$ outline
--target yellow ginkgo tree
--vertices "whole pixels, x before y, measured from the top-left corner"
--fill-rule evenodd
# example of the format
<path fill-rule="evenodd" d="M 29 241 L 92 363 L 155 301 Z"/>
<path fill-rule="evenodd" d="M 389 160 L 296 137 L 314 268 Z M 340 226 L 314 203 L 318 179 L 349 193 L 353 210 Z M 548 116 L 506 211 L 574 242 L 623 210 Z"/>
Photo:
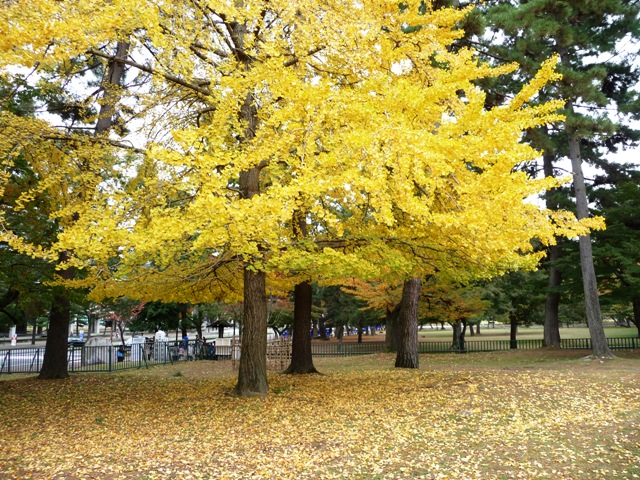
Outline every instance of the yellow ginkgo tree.
<path fill-rule="evenodd" d="M 313 278 L 331 284 L 344 277 L 379 278 L 395 283 L 433 273 L 461 281 L 534 265 L 538 258 L 529 245 L 532 237 L 551 243 L 556 235 L 574 235 L 599 224 L 597 220 L 578 222 L 567 212 L 549 212 L 523 200 L 558 183 L 530 178 L 516 167 L 540 154 L 521 142 L 522 130 L 558 120 L 559 102 L 531 103 L 540 87 L 556 77 L 551 59 L 523 91 L 501 107 L 485 110 L 484 93 L 473 83 L 480 78 L 509 74 L 516 66 L 492 68 L 479 64 L 473 51 L 448 48 L 461 33 L 454 28 L 467 12 L 453 9 L 432 10 L 423 2 L 365 1 L 268 1 L 144 0 L 37 2 L 14 1 L 0 7 L 0 70 L 7 71 L 18 66 L 58 72 L 59 86 L 74 90 L 69 78 L 84 62 L 120 63 L 128 69 L 117 107 L 124 128 L 100 139 L 103 155 L 94 155 L 90 169 L 70 172 L 59 192 L 85 185 L 91 192 L 70 197 L 66 209 L 76 219 L 64 225 L 54 246 L 42 253 L 5 230 L 0 238 L 18 249 L 51 256 L 56 251 L 71 252 L 66 264 L 86 273 L 72 285 L 92 287 L 94 298 L 127 294 L 145 299 L 191 301 L 242 298 L 245 306 L 237 395 L 263 394 L 267 389 L 265 357 L 266 348 L 267 288 L 289 288 Z M 78 143 L 64 155 L 97 146 L 95 139 Z M 127 54 L 118 54 L 114 46 L 127 42 Z M 32 160 L 47 166 L 47 155 L 37 155 Z M 105 165 L 118 174 L 105 181 Z M 39 142 L 63 141 L 41 136 Z M 83 136 L 64 132 L 65 139 Z M 11 162 L 10 148 L 2 161 Z"/>

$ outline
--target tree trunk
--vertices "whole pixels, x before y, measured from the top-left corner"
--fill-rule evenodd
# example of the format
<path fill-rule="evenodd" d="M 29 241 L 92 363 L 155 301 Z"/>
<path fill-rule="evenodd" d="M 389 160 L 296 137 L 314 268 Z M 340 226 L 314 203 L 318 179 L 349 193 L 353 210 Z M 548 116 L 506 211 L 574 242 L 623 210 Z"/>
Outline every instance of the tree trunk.
<path fill-rule="evenodd" d="M 510 315 L 510 348 L 513 349 L 517 349 L 517 338 L 518 324 L 518 320 L 516 316 L 514 315 Z"/>
<path fill-rule="evenodd" d="M 283 372 L 286 374 L 299 374 L 318 373 L 313 364 L 311 348 L 311 339 L 309 333 L 311 325 L 312 289 L 310 282 L 304 282 L 297 284 L 294 288 L 294 321 L 292 343 L 292 354 L 290 366 Z"/>
<path fill-rule="evenodd" d="M 400 306 L 398 306 L 391 311 L 388 306 L 386 310 L 385 327 L 385 351 L 391 353 L 397 353 L 397 321 L 400 309 Z"/>
<path fill-rule="evenodd" d="M 70 313 L 70 301 L 66 291 L 60 287 L 56 287 L 56 291 L 53 296 L 51 309 L 49 315 L 49 324 L 43 362 L 38 378 L 47 380 L 50 379 L 62 379 L 68 377 L 68 365 L 67 358 L 68 348 L 67 344 L 68 340 Z"/>
<path fill-rule="evenodd" d="M 362 313 L 359 317 L 358 324 L 358 335 L 357 343 L 362 343 L 362 339 L 363 331 L 362 333 L 363 327 Z"/>
<path fill-rule="evenodd" d="M 325 323 L 324 320 L 324 316 L 320 315 L 318 322 L 320 338 L 325 341 L 328 340 Z"/>
<path fill-rule="evenodd" d="M 545 320 L 543 334 L 543 345 L 549 347 L 560 347 L 559 314 L 560 296 L 559 289 L 561 282 L 561 275 L 556 263 L 561 258 L 561 250 L 558 244 L 554 245 L 550 245 L 547 249 L 547 260 L 549 280 L 545 308 Z M 554 177 L 553 162 L 555 158 L 553 154 L 545 153 L 543 156 L 543 167 L 545 177 Z M 546 207 L 551 210 L 557 210 L 559 207 L 556 197 L 557 193 L 557 188 L 546 192 L 545 199 Z"/>
<path fill-rule="evenodd" d="M 580 261 L 583 279 L 583 285 L 587 319 L 591 340 L 593 357 L 612 358 L 613 355 L 608 346 L 602 321 L 595 273 L 590 235 L 579 236 Z M 578 219 L 588 218 L 589 214 L 587 197 L 583 174 L 579 142 L 575 136 L 569 136 L 569 154 L 572 165 Z M 573 110 L 570 102 L 569 109 Z"/>
<path fill-rule="evenodd" d="M 476 334 L 479 335 L 480 335 L 481 331 L 480 333 L 480 322 L 478 322 L 476 326 Z"/>
<path fill-rule="evenodd" d="M 462 327 L 460 331 L 460 339 L 459 341 L 461 354 L 466 352 L 465 338 L 465 335 L 467 327 L 467 321 L 463 319 L 461 322 L 462 323 Z"/>
<path fill-rule="evenodd" d="M 633 310 L 633 322 L 635 325 L 638 331 L 638 338 L 640 338 L 640 298 L 634 298 L 632 302 Z"/>
<path fill-rule="evenodd" d="M 561 251 L 558 245 L 548 246 L 548 252 L 547 256 L 549 277 L 547 294 L 545 308 L 545 319 L 543 337 L 543 344 L 547 347 L 560 347 L 559 314 L 560 296 L 558 289 L 561 283 L 561 274 L 555 263 L 561 256 Z"/>
<path fill-rule="evenodd" d="M 402 368 L 419 368 L 418 345 L 418 307 L 420 291 L 420 278 L 413 277 L 404 282 L 400 312 L 398 323 L 398 341 L 395 367 Z"/>
<path fill-rule="evenodd" d="M 266 274 L 262 271 L 253 271 L 245 266 L 244 273 L 244 306 L 243 325 L 241 337 L 241 354 L 239 364 L 238 380 L 234 392 L 237 396 L 249 396 L 264 395 L 268 390 L 266 360 L 267 301 L 266 288 Z"/>
<path fill-rule="evenodd" d="M 18 299 L 19 295 L 19 291 L 15 290 L 11 287 L 10 287 L 0 299 L 0 310 L 3 310 Z"/>
<path fill-rule="evenodd" d="M 37 318 L 34 318 L 33 320 L 32 333 L 31 345 L 35 345 L 36 342 Z"/>
<path fill-rule="evenodd" d="M 266 288 L 266 274 L 262 271 L 258 271 L 245 264 L 244 277 L 243 321 L 241 336 L 241 353 L 239 365 L 238 381 L 234 393 L 239 396 L 253 396 L 265 394 L 268 390 L 266 362 L 266 339 L 268 314 Z M 240 189 L 244 198 L 250 199 L 259 193 L 260 186 L 259 181 L 260 169 L 255 167 L 240 173 Z M 247 135 L 251 136 L 255 128 L 257 120 L 251 102 L 251 95 L 248 95 L 240 118 L 249 120 Z"/>
<path fill-rule="evenodd" d="M 470 336 L 474 336 L 475 334 L 474 329 L 474 325 L 472 324 L 469 325 L 469 330 Z"/>
<path fill-rule="evenodd" d="M 343 337 L 345 328 L 344 329 L 344 325 L 341 325 L 336 328 L 336 337 L 338 340 L 338 341 L 342 342 Z"/>
<path fill-rule="evenodd" d="M 458 320 L 451 324 L 452 326 L 452 351 L 458 353 L 461 351 L 460 338 L 461 326 L 461 322 Z"/>
<path fill-rule="evenodd" d="M 130 43 L 119 41 L 116 46 L 116 57 L 108 62 L 107 74 L 103 81 L 104 95 L 95 129 L 95 134 L 100 135 L 106 132 L 113 126 L 114 122 L 115 107 L 120 98 L 120 93 L 112 87 L 118 87 L 122 85 L 124 80 L 126 65 L 121 60 L 126 60 Z"/>

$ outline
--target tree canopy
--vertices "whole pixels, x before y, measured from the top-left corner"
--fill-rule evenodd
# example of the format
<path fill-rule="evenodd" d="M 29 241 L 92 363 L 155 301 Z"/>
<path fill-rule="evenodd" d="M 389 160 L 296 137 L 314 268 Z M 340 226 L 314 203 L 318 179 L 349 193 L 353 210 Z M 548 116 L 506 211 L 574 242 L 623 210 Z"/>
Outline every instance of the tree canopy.
<path fill-rule="evenodd" d="M 130 136 L 145 152 L 108 151 L 124 145 L 110 138 L 88 139 L 81 134 L 65 134 L 35 118 L 24 125 L 5 111 L 5 152 L 24 150 L 43 171 L 37 191 L 48 189 L 62 196 L 57 218 L 78 218 L 60 230 L 57 245 L 45 250 L 50 256 L 64 248 L 75 253 L 71 263 L 92 272 L 87 283 L 97 287 L 96 296 L 114 295 L 124 280 L 137 282 L 139 295 L 165 300 L 198 299 L 232 295 L 244 260 L 256 268 L 318 276 L 379 274 L 380 263 L 402 276 L 414 271 L 439 271 L 458 277 L 498 272 L 524 264 L 533 265 L 529 240 L 534 236 L 550 242 L 554 233 L 577 233 L 571 214 L 549 212 L 521 200 L 557 182 L 535 180 L 513 168 L 538 154 L 519 140 L 524 129 L 558 120 L 558 102 L 528 105 L 542 84 L 557 77 L 550 60 L 535 79 L 507 104 L 485 110 L 485 94 L 472 84 L 477 79 L 506 74 L 516 66 L 493 68 L 479 65 L 472 50 L 449 51 L 448 47 L 461 33 L 451 28 L 467 13 L 450 9 L 434 10 L 375 1 L 351 6 L 277 3 L 223 4 L 215 9 L 197 2 L 120 2 L 116 5 L 82 1 L 46 5 L 37 16 L 26 15 L 19 1 L 2 9 L 2 23 L 16 25 L 3 40 L 1 62 L 6 67 L 18 64 L 52 74 L 47 80 L 68 84 L 80 67 L 92 62 L 122 61 L 130 71 L 118 110 L 132 111 L 128 129 L 139 128 L 138 137 Z M 248 198 L 240 192 L 241 176 L 256 169 L 259 194 Z M 2 236 L 15 248 L 35 254 L 42 250 L 5 231 Z M 308 240 L 295 237 L 291 223 L 297 211 L 309 226 Z M 115 40 L 130 44 L 126 57 L 115 57 Z M 425 26 L 406 32 L 405 25 Z M 78 189 L 73 196 L 62 185 Z"/>
<path fill-rule="evenodd" d="M 553 244 L 557 235 L 580 235 L 603 225 L 600 218 L 577 221 L 572 212 L 547 210 L 524 200 L 562 182 L 554 178 L 536 179 L 516 167 L 541 153 L 522 141 L 523 131 L 562 120 L 560 100 L 538 102 L 540 88 L 559 77 L 554 68 L 558 58 L 549 58 L 515 96 L 489 109 L 480 80 L 514 73 L 516 64 L 493 67 L 480 63 L 473 49 L 453 47 L 468 9 L 436 8 L 422 1 L 398 2 L 375 0 L 354 3 L 305 1 L 201 2 L 124 0 L 113 3 L 79 0 L 68 2 L 42 2 L 35 13 L 20 0 L 0 8 L 0 72 L 6 76 L 15 68 L 32 69 L 40 82 L 65 95 L 65 105 L 84 115 L 84 124 L 96 124 L 90 135 L 62 116 L 52 120 L 20 118 L 5 110 L 0 118 L 0 157 L 5 181 L 18 153 L 28 159 L 39 178 L 21 199 L 47 194 L 59 229 L 52 245 L 35 244 L 7 226 L 2 214 L 0 239 L 19 252 L 56 261 L 61 271 L 74 267 L 83 274 L 64 277 L 67 285 L 91 288 L 94 299 L 124 295 L 140 299 L 197 303 L 244 298 L 243 348 L 258 344 L 254 358 L 263 357 L 267 309 L 266 288 L 287 290 L 311 278 L 330 283 L 346 277 L 387 280 L 395 284 L 432 273 L 455 282 L 493 276 L 516 268 L 534 268 L 540 256 L 531 246 L 531 239 Z M 241 363 L 238 392 L 266 390 L 266 372 L 245 371 Z M 98 85 L 83 73 L 92 68 L 106 76 Z M 111 81 L 116 66 L 127 68 L 120 81 Z M 102 121 L 114 128 L 98 128 Z"/>

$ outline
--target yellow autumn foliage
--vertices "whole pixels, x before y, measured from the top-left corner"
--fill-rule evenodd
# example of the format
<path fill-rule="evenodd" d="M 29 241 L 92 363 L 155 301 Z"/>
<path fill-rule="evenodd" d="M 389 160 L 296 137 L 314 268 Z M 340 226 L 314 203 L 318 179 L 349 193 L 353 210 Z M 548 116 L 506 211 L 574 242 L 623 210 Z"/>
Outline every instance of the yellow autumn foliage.
<path fill-rule="evenodd" d="M 404 277 L 435 272 L 456 281 L 492 276 L 510 269 L 534 267 L 539 256 L 530 249 L 532 237 L 551 244 L 557 235 L 574 236 L 603 225 L 599 218 L 578 222 L 569 212 L 551 212 L 523 200 L 556 185 L 552 180 L 533 179 L 516 168 L 541 154 L 520 141 L 523 130 L 561 120 L 558 102 L 532 103 L 540 86 L 557 79 L 552 58 L 542 67 L 537 77 L 512 100 L 496 108 L 485 109 L 485 95 L 473 81 L 511 73 L 516 65 L 494 68 L 479 64 L 474 51 L 450 47 L 462 33 L 454 28 L 467 11 L 450 9 L 420 11 L 418 1 L 407 2 L 406 9 L 389 0 L 342 1 L 156 1 L 144 0 L 29 2 L 17 0 L 0 7 L 0 72 L 23 66 L 44 72 L 73 70 L 72 58 L 112 61 L 114 41 L 129 42 L 129 78 L 140 79 L 140 86 L 121 91 L 120 105 L 134 110 L 130 136 L 121 139 L 145 150 L 133 152 L 111 138 L 90 142 L 70 133 L 73 143 L 36 134 L 36 141 L 2 143 L 3 162 L 11 163 L 10 151 L 21 150 L 42 174 L 39 190 L 56 193 L 52 198 L 62 228 L 54 246 L 43 252 L 2 230 L 0 239 L 27 253 L 55 257 L 58 251 L 74 252 L 68 264 L 84 269 L 86 276 L 72 285 L 93 287 L 94 297 L 126 295 L 143 298 L 200 301 L 238 297 L 242 265 L 269 272 L 273 290 L 286 290 L 289 285 L 309 276 L 329 284 L 347 276 L 397 282 Z M 259 172 L 259 192 L 252 196 L 242 195 L 238 180 L 250 171 Z M 302 215 L 307 228 L 305 237 L 294 232 L 292 218 Z M 20 122 L 42 122 L 7 117 L 3 135 Z M 60 72 L 60 84 L 69 79 Z"/>

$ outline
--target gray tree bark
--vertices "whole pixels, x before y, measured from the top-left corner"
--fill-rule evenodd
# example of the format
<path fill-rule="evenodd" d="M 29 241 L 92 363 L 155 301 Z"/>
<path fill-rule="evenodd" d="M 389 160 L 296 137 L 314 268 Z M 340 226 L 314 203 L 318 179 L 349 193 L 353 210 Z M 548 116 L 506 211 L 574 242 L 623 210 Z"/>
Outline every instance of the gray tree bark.
<path fill-rule="evenodd" d="M 386 312 L 385 321 L 385 351 L 391 353 L 397 353 L 397 320 L 399 313 L 400 306 L 398 306 L 392 310 L 387 308 Z"/>
<path fill-rule="evenodd" d="M 605 335 L 601 315 L 596 277 L 595 273 L 590 235 L 579 236 L 580 259 L 587 319 L 592 345 L 592 353 L 595 357 L 612 358 L 613 355 L 608 346 Z M 589 218 L 588 204 L 582 168 L 582 161 L 580 152 L 579 139 L 572 134 L 569 138 L 569 154 L 572 165 L 578 219 Z M 572 108 L 570 103 L 568 108 Z"/>
<path fill-rule="evenodd" d="M 266 342 L 267 315 L 266 274 L 262 271 L 254 271 L 245 267 L 244 272 L 244 296 L 243 325 L 241 337 L 241 354 L 239 364 L 238 380 L 233 393 L 239 396 L 260 396 L 265 394 L 268 390 L 266 362 L 267 340 Z"/>
<path fill-rule="evenodd" d="M 397 326 L 398 332 L 398 341 L 395 367 L 400 368 L 419 368 L 418 345 L 418 307 L 421 282 L 419 278 L 414 277 L 404 281 L 400 313 Z"/>
<path fill-rule="evenodd" d="M 560 347 L 559 314 L 560 296 L 558 289 L 561 283 L 561 274 L 555 263 L 561 258 L 561 248 L 557 245 L 550 245 L 547 249 L 548 287 L 545 308 L 545 320 L 543 334 L 543 344 L 548 347 Z M 543 167 L 545 177 L 554 177 L 553 164 L 554 157 L 552 154 L 546 153 L 543 156 Z M 546 207 L 551 210 L 557 210 L 558 206 L 557 202 L 554 198 L 554 191 L 549 191 L 546 195 Z"/>
<path fill-rule="evenodd" d="M 638 338 L 640 338 L 640 298 L 634 298 L 632 302 L 633 312 L 633 322 L 635 325 L 638 331 Z"/>
<path fill-rule="evenodd" d="M 312 296 L 312 285 L 308 282 L 303 282 L 298 284 L 294 288 L 294 320 L 292 344 L 292 356 L 290 366 L 283 372 L 286 374 L 299 374 L 318 373 L 314 366 L 311 348 L 311 339 L 309 334 L 311 326 Z"/>

